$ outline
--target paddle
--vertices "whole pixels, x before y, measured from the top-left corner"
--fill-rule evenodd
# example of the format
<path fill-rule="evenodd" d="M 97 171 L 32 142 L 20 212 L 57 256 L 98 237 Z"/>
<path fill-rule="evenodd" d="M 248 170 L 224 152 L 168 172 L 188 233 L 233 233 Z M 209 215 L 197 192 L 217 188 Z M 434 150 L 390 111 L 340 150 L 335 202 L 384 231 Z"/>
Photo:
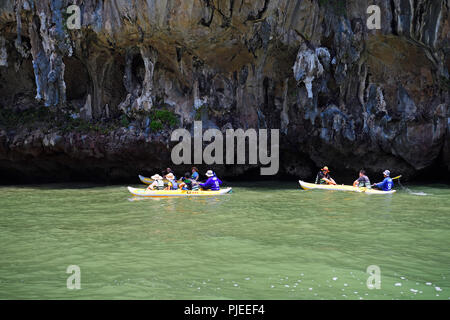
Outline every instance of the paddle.
<path fill-rule="evenodd" d="M 390 179 L 394 180 L 399 179 L 403 176 L 401 175 L 398 176 Z M 372 187 L 376 185 L 377 184 L 372 184 Z"/>

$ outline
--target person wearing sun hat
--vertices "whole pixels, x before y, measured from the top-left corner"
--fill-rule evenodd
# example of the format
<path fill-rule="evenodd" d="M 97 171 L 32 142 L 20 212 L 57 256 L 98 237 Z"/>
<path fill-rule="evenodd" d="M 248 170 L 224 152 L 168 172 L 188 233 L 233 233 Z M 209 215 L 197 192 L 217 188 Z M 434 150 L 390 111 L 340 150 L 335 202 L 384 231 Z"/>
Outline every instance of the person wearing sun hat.
<path fill-rule="evenodd" d="M 375 187 L 384 191 L 391 191 L 394 185 L 393 181 L 390 177 L 390 172 L 389 170 L 386 170 L 383 172 L 384 178 L 385 179 L 381 182 L 373 185 L 373 187 Z"/>
<path fill-rule="evenodd" d="M 175 177 L 173 173 L 170 173 L 165 176 L 165 177 L 168 181 L 168 185 L 167 190 L 177 190 L 178 188 L 178 184 L 175 179 Z"/>
<path fill-rule="evenodd" d="M 166 171 L 161 174 L 164 176 L 165 176 L 172 173 L 174 176 L 173 180 L 176 180 L 176 177 L 171 168 L 168 168 L 165 170 Z"/>
<path fill-rule="evenodd" d="M 147 190 L 164 190 L 164 185 L 163 176 L 162 178 L 159 174 L 155 174 L 150 178 L 154 180 L 153 183 L 148 186 Z"/>
<path fill-rule="evenodd" d="M 208 170 L 205 175 L 208 177 L 207 181 L 204 183 L 200 183 L 199 185 L 201 188 L 213 191 L 218 191 L 220 190 L 220 186 L 222 183 L 223 182 L 219 179 L 217 177 L 212 170 Z"/>
<path fill-rule="evenodd" d="M 331 177 L 329 173 L 330 172 L 328 167 L 326 166 L 320 170 L 316 177 L 316 184 L 326 184 L 335 185 L 337 184 Z"/>

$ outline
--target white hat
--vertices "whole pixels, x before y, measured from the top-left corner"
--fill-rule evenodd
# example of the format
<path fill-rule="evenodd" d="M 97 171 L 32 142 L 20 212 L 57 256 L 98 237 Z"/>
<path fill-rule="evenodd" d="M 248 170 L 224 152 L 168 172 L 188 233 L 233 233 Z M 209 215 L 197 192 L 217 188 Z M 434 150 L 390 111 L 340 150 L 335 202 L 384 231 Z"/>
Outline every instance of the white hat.
<path fill-rule="evenodd" d="M 390 171 L 388 170 L 386 170 L 382 173 L 385 175 L 389 177 L 390 175 Z"/>
<path fill-rule="evenodd" d="M 170 180 L 171 180 L 175 179 L 175 175 L 174 177 L 173 173 L 170 173 L 165 176 L 165 177 Z"/>
<path fill-rule="evenodd" d="M 154 175 L 151 177 L 151 179 L 156 180 L 163 180 L 163 177 L 162 177 L 158 174 Z"/>
<path fill-rule="evenodd" d="M 214 175 L 214 174 L 212 170 L 208 170 L 205 175 L 209 177 L 215 176 Z"/>

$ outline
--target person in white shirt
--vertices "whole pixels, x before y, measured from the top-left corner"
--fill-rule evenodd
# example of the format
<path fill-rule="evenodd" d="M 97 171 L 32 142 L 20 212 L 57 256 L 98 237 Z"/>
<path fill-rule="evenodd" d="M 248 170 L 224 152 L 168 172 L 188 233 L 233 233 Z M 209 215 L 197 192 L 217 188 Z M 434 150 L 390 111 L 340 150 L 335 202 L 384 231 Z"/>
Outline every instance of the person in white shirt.
<path fill-rule="evenodd" d="M 158 174 L 155 175 L 150 178 L 154 180 L 152 184 L 151 183 L 147 189 L 148 190 L 164 190 L 164 184 L 163 177 L 162 177 Z"/>

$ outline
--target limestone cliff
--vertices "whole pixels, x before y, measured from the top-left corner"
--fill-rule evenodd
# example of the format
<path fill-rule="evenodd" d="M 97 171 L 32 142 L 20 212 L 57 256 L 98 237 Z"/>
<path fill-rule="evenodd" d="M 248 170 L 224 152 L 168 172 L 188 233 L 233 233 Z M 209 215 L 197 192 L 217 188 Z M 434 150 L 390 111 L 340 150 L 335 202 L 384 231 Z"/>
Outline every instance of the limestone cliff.
<path fill-rule="evenodd" d="M 191 128 L 194 120 L 202 120 L 204 128 L 280 128 L 280 173 L 308 178 L 320 166 L 327 164 L 337 171 L 355 171 L 363 167 L 377 173 L 386 168 L 410 177 L 428 168 L 437 167 L 450 171 L 450 54 L 450 0 L 159 0 L 1 0 L 0 5 L 0 172 L 4 180 L 22 178 L 68 179 L 73 177 L 126 178 L 170 165 L 170 130 L 177 127 Z M 366 23 L 368 6 L 373 4 L 381 7 L 381 30 L 368 30 Z M 80 8 L 81 29 L 69 29 L 67 7 L 74 4 Z M 249 166 L 217 166 L 216 170 L 223 175 L 236 176 L 248 170 Z"/>

